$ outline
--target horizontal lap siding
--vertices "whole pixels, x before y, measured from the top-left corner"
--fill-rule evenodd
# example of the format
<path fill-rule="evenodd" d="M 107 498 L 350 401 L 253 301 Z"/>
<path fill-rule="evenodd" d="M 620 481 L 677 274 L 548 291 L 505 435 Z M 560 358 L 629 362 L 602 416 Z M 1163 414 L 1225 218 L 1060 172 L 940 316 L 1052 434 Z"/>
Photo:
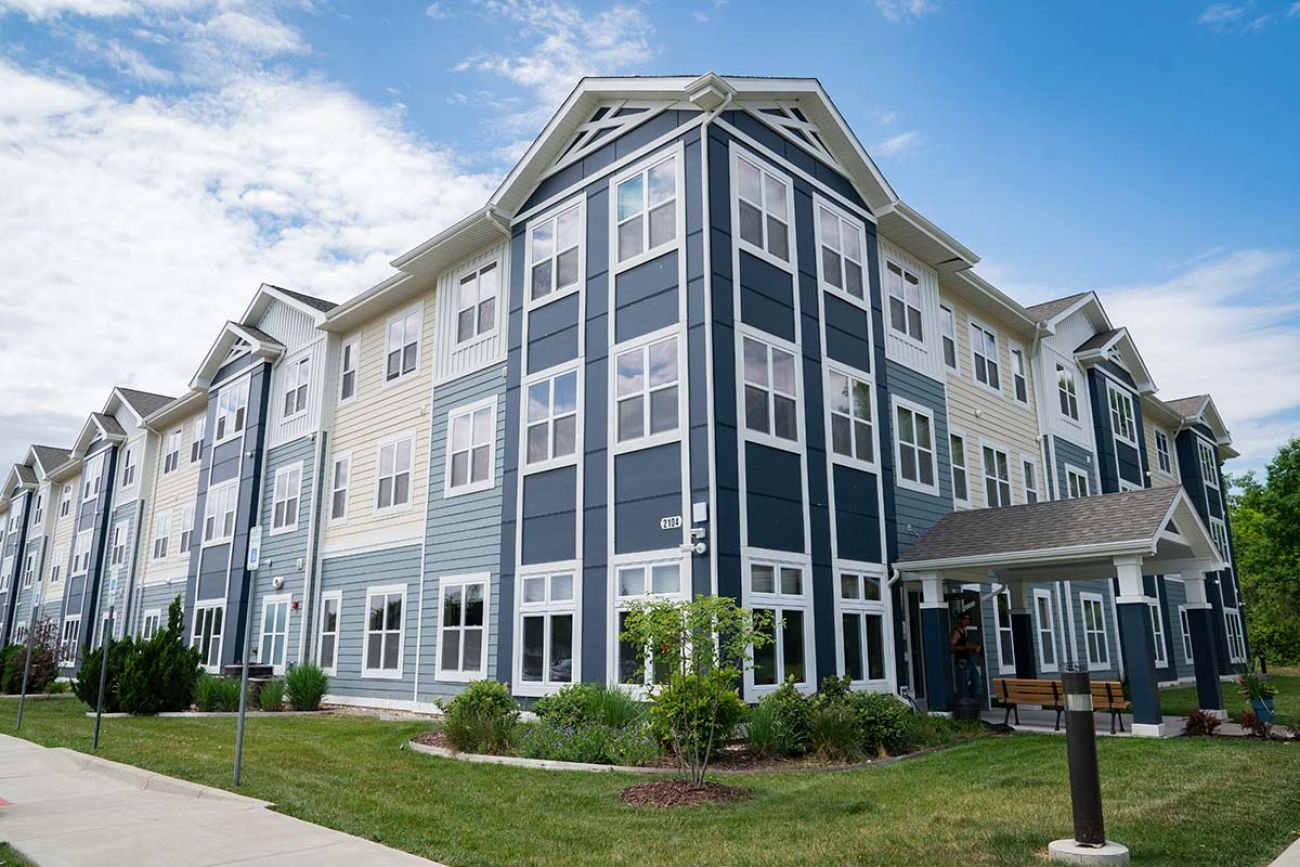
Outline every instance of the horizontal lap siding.
<path fill-rule="evenodd" d="M 160 617 L 160 627 L 166 627 L 169 607 L 178 596 L 184 601 L 184 587 L 182 583 L 178 582 L 172 584 L 160 583 L 147 586 L 141 589 L 137 615 L 133 626 L 135 634 L 139 635 L 143 625 L 143 613 L 153 610 L 158 610 Z"/>
<path fill-rule="evenodd" d="M 890 395 L 921 405 L 933 413 L 933 433 L 935 452 L 935 469 L 939 491 L 938 495 L 922 493 L 897 485 L 897 467 L 893 481 L 895 508 L 892 517 L 898 553 L 902 553 L 944 515 L 953 510 L 947 416 L 945 405 L 943 385 L 937 381 L 890 360 L 887 364 L 887 382 Z M 888 426 L 889 436 L 896 437 L 894 413 L 891 408 Z M 893 440 L 886 440 L 882 428 L 882 449 L 893 449 Z"/>
<path fill-rule="evenodd" d="M 197 506 L 199 484 L 202 461 L 189 462 L 195 420 L 205 415 L 207 411 L 205 407 L 182 420 L 165 428 L 158 435 L 152 493 L 146 496 L 145 514 L 141 525 L 142 541 L 140 579 L 143 585 L 184 579 L 189 572 L 190 558 L 187 553 L 179 552 L 179 538 L 183 506 L 188 505 Z M 158 515 L 165 512 L 171 516 L 172 538 L 171 550 L 173 555 L 155 562 L 151 555 L 154 523 Z M 167 433 L 180 427 L 182 431 L 180 463 L 178 469 L 168 474 L 163 474 Z M 196 514 L 195 521 L 196 531 L 200 528 L 202 517 Z M 210 431 L 206 440 L 211 443 Z"/>
<path fill-rule="evenodd" d="M 1071 602 L 1075 633 L 1078 643 L 1076 658 L 1082 664 L 1088 664 L 1087 642 L 1084 627 L 1083 610 L 1080 594 L 1085 593 L 1099 594 L 1102 598 L 1108 651 L 1108 668 L 1091 671 L 1092 680 L 1104 679 L 1119 680 L 1120 649 L 1119 644 L 1119 627 L 1117 622 L 1112 581 L 1105 579 L 1098 580 L 1072 581 L 1070 585 L 1072 596 Z"/>
<path fill-rule="evenodd" d="M 288 594 L 301 605 L 298 611 L 290 610 L 286 661 L 297 661 L 300 657 L 300 619 L 307 612 L 305 578 L 310 530 L 313 514 L 316 474 L 314 437 L 305 437 L 270 450 L 265 471 L 260 524 L 264 528 L 261 557 L 261 567 L 256 574 L 256 610 L 253 622 L 253 647 L 257 646 L 261 631 L 263 605 L 261 600 L 268 595 Z M 287 533 L 272 534 L 275 474 L 277 470 L 300 463 L 302 469 L 297 528 Z M 272 584 L 276 578 L 283 578 L 283 586 L 276 590 Z"/>
<path fill-rule="evenodd" d="M 1100 493 L 1100 488 L 1097 471 L 1091 452 L 1069 441 L 1057 437 L 1054 443 L 1056 472 L 1057 497 L 1063 499 L 1068 497 L 1067 468 L 1073 468 L 1085 473 L 1089 480 L 1090 492 L 1094 494 Z"/>
<path fill-rule="evenodd" d="M 1151 486 L 1156 487 L 1174 486 L 1180 484 L 1178 461 L 1174 435 L 1167 430 L 1155 424 L 1148 419 L 1144 419 L 1144 442 L 1148 457 Z M 1163 433 L 1167 440 L 1170 464 L 1170 472 L 1165 472 L 1160 466 L 1155 435 L 1157 431 Z"/>

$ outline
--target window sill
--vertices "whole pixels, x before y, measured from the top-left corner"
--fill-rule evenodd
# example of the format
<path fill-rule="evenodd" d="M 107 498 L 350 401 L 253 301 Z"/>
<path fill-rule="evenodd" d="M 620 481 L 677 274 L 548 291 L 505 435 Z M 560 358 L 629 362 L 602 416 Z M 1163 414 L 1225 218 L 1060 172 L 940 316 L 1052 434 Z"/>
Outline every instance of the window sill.
<path fill-rule="evenodd" d="M 892 324 L 887 324 L 885 331 L 886 335 L 894 338 L 920 351 L 928 354 L 930 350 L 929 346 L 924 340 L 913 337 L 908 333 L 895 328 Z"/>
<path fill-rule="evenodd" d="M 375 516 L 383 517 L 408 513 L 412 511 L 412 505 L 409 501 L 403 504 L 385 507 L 375 506 L 373 511 Z"/>
<path fill-rule="evenodd" d="M 444 491 L 444 499 L 450 499 L 471 494 L 492 490 L 495 485 L 495 477 L 479 482 L 466 484 L 455 488 L 447 487 Z M 537 471 L 531 468 L 524 472 Z M 564 464 L 556 464 L 557 467 Z"/>
<path fill-rule="evenodd" d="M 268 531 L 267 536 L 272 537 L 286 535 L 297 531 L 299 527 L 297 523 L 293 525 L 277 528 L 273 528 Z"/>
<path fill-rule="evenodd" d="M 819 279 L 819 286 L 823 292 L 833 296 L 840 300 L 857 307 L 870 314 L 871 310 L 870 305 L 869 297 L 860 298 L 843 289 L 834 286 L 828 283 L 823 280 Z M 864 290 L 869 289 L 865 285 Z M 864 279 L 866 277 L 864 268 Z"/>
<path fill-rule="evenodd" d="M 745 252 L 793 276 L 795 272 L 795 265 L 790 261 L 786 261 L 762 248 L 742 238 L 737 231 L 733 231 L 738 252 Z M 736 275 L 736 281 L 739 286 L 739 275 Z"/>
<path fill-rule="evenodd" d="M 896 474 L 896 484 L 898 488 L 932 496 L 940 496 L 939 486 L 937 484 L 929 486 L 919 482 L 908 480 Z"/>
<path fill-rule="evenodd" d="M 486 669 L 470 672 L 466 672 L 444 671 L 440 669 L 435 672 L 435 681 L 455 683 L 467 683 L 486 678 Z"/>
<path fill-rule="evenodd" d="M 363 669 L 361 675 L 362 679 L 389 680 L 401 680 L 403 676 L 401 669 L 395 671 L 379 670 L 371 670 Z"/>
<path fill-rule="evenodd" d="M 616 441 L 611 450 L 615 455 L 644 450 L 661 446 L 672 443 L 681 443 L 683 438 L 680 426 L 674 429 L 623 441 Z"/>
<path fill-rule="evenodd" d="M 531 313 L 537 309 L 560 300 L 579 293 L 582 283 L 585 278 L 585 275 L 570 287 L 553 291 L 537 298 L 528 297 L 525 304 L 525 312 Z"/>
<path fill-rule="evenodd" d="M 834 464 L 861 471 L 875 473 L 879 472 L 878 462 L 872 461 L 867 461 L 837 453 L 830 450 L 831 462 Z"/>
<path fill-rule="evenodd" d="M 621 273 L 679 250 L 682 244 L 675 237 L 672 241 L 666 242 L 654 248 L 642 252 L 625 260 L 611 264 L 611 272 L 613 276 L 617 276 Z"/>
<path fill-rule="evenodd" d="M 769 447 L 792 452 L 798 454 L 804 454 L 799 440 L 790 440 L 773 435 L 747 429 L 743 429 L 743 439 L 747 442 L 751 442 Z"/>

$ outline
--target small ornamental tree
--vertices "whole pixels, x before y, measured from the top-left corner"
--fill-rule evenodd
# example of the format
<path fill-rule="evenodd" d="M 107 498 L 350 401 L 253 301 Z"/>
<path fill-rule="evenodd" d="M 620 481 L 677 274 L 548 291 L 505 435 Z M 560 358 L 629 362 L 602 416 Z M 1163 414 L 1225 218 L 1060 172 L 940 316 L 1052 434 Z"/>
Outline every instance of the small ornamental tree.
<path fill-rule="evenodd" d="M 48 618 L 35 622 L 30 640 L 13 646 L 13 650 L 5 659 L 4 665 L 0 669 L 0 692 L 15 694 L 21 692 L 29 645 L 31 649 L 31 665 L 27 672 L 28 679 L 27 688 L 28 693 L 44 692 L 56 679 L 58 674 L 57 658 L 59 642 L 57 626 Z"/>
<path fill-rule="evenodd" d="M 646 671 L 653 671 L 651 718 L 660 737 L 670 745 L 680 767 L 687 771 L 693 786 L 702 787 L 709 762 L 742 717 L 745 708 L 736 687 L 747 666 L 752 666 L 751 650 L 772 642 L 772 618 L 769 612 L 751 612 L 737 606 L 731 598 L 706 596 L 687 601 L 654 600 L 630 606 L 621 638 L 628 646 L 642 649 L 637 665 L 642 680 Z"/>

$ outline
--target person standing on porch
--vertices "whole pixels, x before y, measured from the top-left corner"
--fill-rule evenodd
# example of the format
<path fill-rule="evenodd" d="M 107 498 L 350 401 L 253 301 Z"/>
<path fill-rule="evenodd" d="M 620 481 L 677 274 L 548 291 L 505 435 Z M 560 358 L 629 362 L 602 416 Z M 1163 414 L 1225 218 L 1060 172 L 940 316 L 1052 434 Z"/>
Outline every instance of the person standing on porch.
<path fill-rule="evenodd" d="M 954 670 L 956 678 L 956 697 L 974 699 L 978 697 L 983 677 L 979 662 L 979 655 L 983 647 L 978 641 L 979 636 L 977 631 L 973 641 L 970 632 L 971 616 L 966 612 L 962 612 L 957 619 L 956 624 L 949 637 L 949 647 L 954 659 Z"/>

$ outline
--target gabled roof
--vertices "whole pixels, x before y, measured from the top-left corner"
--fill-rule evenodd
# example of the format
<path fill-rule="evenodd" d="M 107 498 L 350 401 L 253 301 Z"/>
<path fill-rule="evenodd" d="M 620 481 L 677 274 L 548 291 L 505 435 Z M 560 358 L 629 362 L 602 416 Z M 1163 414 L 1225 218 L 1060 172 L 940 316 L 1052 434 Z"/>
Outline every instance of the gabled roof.
<path fill-rule="evenodd" d="M 34 486 L 37 482 L 37 477 L 34 471 L 29 467 L 23 464 L 15 464 L 14 470 L 20 483 L 24 486 Z"/>
<path fill-rule="evenodd" d="M 1112 358 L 1120 362 L 1132 376 L 1140 392 L 1145 393 L 1153 393 L 1156 389 L 1153 379 L 1126 327 L 1098 332 L 1075 349 L 1075 357 L 1083 364 L 1095 363 Z"/>
<path fill-rule="evenodd" d="M 192 389 L 159 409 L 144 420 L 143 424 L 150 429 L 159 432 L 168 428 L 176 421 L 187 418 L 201 409 L 206 409 L 207 403 L 207 392 L 203 389 Z"/>
<path fill-rule="evenodd" d="M 267 359 L 277 359 L 285 350 L 285 346 L 273 337 L 254 327 L 234 322 L 228 321 L 224 325 L 190 383 L 191 389 L 205 389 L 210 386 L 216 374 L 227 362 L 231 350 L 237 348 L 246 348 L 250 352 Z"/>
<path fill-rule="evenodd" d="M 1187 425 L 1201 423 L 1210 429 L 1221 452 L 1227 457 L 1236 457 L 1240 454 L 1231 447 L 1232 438 L 1211 396 L 1207 394 L 1203 394 L 1167 401 L 1168 405 L 1183 416 Z"/>
<path fill-rule="evenodd" d="M 1029 306 L 1028 311 L 1044 322 L 1053 322 L 1062 314 L 1069 310 L 1091 293 L 1087 292 L 1081 292 Z"/>
<path fill-rule="evenodd" d="M 1203 408 L 1211 400 L 1208 394 L 1165 400 L 1166 405 L 1185 418 L 1195 419 L 1199 417 Z"/>
<path fill-rule="evenodd" d="M 277 300 L 307 315 L 317 325 L 323 322 L 326 314 L 338 305 L 320 298 L 269 284 L 263 283 L 259 287 L 237 323 L 247 326 L 252 326 L 259 322 L 269 307 Z"/>
<path fill-rule="evenodd" d="M 41 445 L 33 445 L 29 450 L 29 459 L 35 463 L 36 468 L 40 474 L 47 475 L 56 468 L 60 466 L 70 458 L 71 450 Z"/>
<path fill-rule="evenodd" d="M 101 438 L 119 443 L 125 439 L 125 431 L 117 420 L 111 416 L 103 413 L 96 412 L 90 414 L 74 443 L 71 453 L 73 459 L 78 459 L 84 457 L 88 449 L 96 440 Z"/>
<path fill-rule="evenodd" d="M 123 403 L 134 412 L 138 420 L 142 420 L 162 406 L 172 401 L 172 397 L 154 393 L 137 390 L 119 386 L 114 389 L 114 395 L 120 397 Z M 110 406 L 113 399 L 110 397 Z"/>
<path fill-rule="evenodd" d="M 335 302 L 269 284 L 262 284 L 267 288 L 283 295 L 292 300 L 296 301 L 321 312 L 327 312 L 338 306 Z"/>

